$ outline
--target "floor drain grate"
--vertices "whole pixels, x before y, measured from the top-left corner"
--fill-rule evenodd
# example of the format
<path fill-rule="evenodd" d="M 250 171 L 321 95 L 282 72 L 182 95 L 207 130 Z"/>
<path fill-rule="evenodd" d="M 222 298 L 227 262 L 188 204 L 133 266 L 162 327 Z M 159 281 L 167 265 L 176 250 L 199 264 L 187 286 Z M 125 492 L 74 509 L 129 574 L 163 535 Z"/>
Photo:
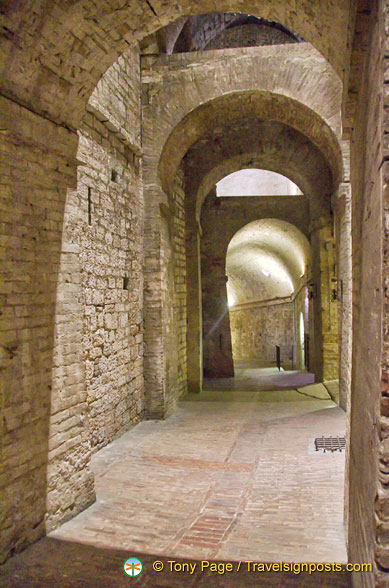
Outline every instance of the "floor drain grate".
<path fill-rule="evenodd" d="M 346 441 L 345 437 L 338 437 L 340 436 L 332 437 L 333 436 L 327 437 L 315 438 L 315 450 L 318 451 L 329 452 L 333 452 L 337 451 L 341 452 L 345 449 L 346 445 Z"/>

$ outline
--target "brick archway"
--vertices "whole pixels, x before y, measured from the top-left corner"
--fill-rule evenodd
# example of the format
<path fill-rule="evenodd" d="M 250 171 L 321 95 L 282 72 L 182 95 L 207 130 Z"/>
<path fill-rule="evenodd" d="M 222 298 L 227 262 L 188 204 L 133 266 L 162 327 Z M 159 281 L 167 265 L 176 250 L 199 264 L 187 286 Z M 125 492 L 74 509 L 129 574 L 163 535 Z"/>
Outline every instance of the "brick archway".
<path fill-rule="evenodd" d="M 335 352 L 328 346 L 329 355 L 322 353 L 322 324 L 328 311 L 326 287 L 318 271 L 318 267 L 326 268 L 327 262 L 323 257 L 324 227 L 331 225 L 330 209 L 331 195 L 335 190 L 331 172 L 321 152 L 305 136 L 288 126 L 271 120 L 244 119 L 237 122 L 218 127 L 199 140 L 186 154 L 184 167 L 186 179 L 186 232 L 188 293 L 187 297 L 188 319 L 188 379 L 190 390 L 195 391 L 201 390 L 202 372 L 201 356 L 212 364 L 209 348 L 215 348 L 214 339 L 218 337 L 219 330 L 223 330 L 223 339 L 227 342 L 230 337 L 228 316 L 224 317 L 212 337 L 208 337 L 206 327 L 201 325 L 205 311 L 210 324 L 217 322 L 217 317 L 211 313 L 220 311 L 201 304 L 200 292 L 208 291 L 207 299 L 220 298 L 220 309 L 226 304 L 226 292 L 222 285 L 225 274 L 223 262 L 214 266 L 210 260 L 223 259 L 233 231 L 237 230 L 250 219 L 275 217 L 293 222 L 314 242 L 314 271 L 318 286 L 318 299 L 312 302 L 312 327 L 316 333 L 313 339 L 312 368 L 318 378 L 322 378 Z M 304 194 L 300 199 L 282 197 L 282 203 L 275 198 L 240 198 L 215 199 L 215 183 L 227 175 L 246 167 L 266 169 L 285 175 L 299 185 Z M 207 257 L 212 269 L 209 276 L 195 270 L 200 264 L 200 246 L 206 236 L 208 245 L 214 252 Z M 232 355 L 229 347 L 229 359 L 225 358 L 225 364 L 230 366 L 228 373 L 232 373 Z M 202 202 L 207 202 L 205 218 L 201 218 Z M 212 277 L 217 271 L 219 279 L 216 286 Z M 203 281 L 205 276 L 209 287 L 205 288 Z"/>
<path fill-rule="evenodd" d="M 277 61 L 273 47 L 264 47 L 197 54 L 146 56 L 142 59 L 143 91 L 143 128 L 145 203 L 145 251 L 160 252 L 163 227 L 169 221 L 165 214 L 161 216 L 161 205 L 174 218 L 176 207 L 173 201 L 181 161 L 191 146 L 211 129 L 238 122 L 243 118 L 264 119 L 280 122 L 298 131 L 317 148 L 328 162 L 335 185 L 343 176 L 343 164 L 340 143 L 341 126 L 340 121 L 341 82 L 327 62 L 307 43 L 276 47 L 281 52 L 282 60 Z M 145 377 L 146 389 L 152 383 L 153 393 L 151 414 L 161 410 L 161 398 L 169 395 L 164 383 L 172 380 L 167 372 L 178 360 L 174 357 L 168 362 L 169 350 L 161 351 L 163 345 L 155 345 L 156 331 L 164 341 L 164 301 L 153 286 L 159 279 L 159 268 L 145 264 L 145 307 L 151 310 L 145 314 Z M 229 60 L 242 74 L 238 76 L 227 75 Z M 191 86 L 191 92 L 181 101 L 181 88 L 184 82 Z M 312 90 L 307 94 L 300 83 L 304 77 Z M 165 363 L 160 364 L 161 352 Z M 329 100 L 321 100 L 324 93 Z M 155 125 L 155 114 L 159 121 Z"/>
<path fill-rule="evenodd" d="M 241 12 L 277 21 L 299 34 L 315 46 L 342 77 L 347 69 L 349 53 L 348 45 L 351 4 L 348 0 L 334 3 L 330 0 L 321 0 L 313 4 L 309 2 L 302 3 L 297 10 L 286 0 L 275 4 L 270 0 L 220 0 L 216 3 L 209 0 L 202 0 L 195 3 L 185 0 L 173 4 L 162 1 L 147 3 L 137 0 L 120 3 L 104 0 L 100 2 L 97 13 L 89 3 L 82 0 L 69 2 L 65 5 L 59 5 L 53 0 L 38 5 L 25 2 L 11 3 L 4 9 L 3 48 L 7 57 L 3 62 L 3 75 L 2 92 L 32 110 L 73 128 L 78 128 L 87 101 L 98 81 L 107 69 L 130 46 L 136 41 L 183 16 L 213 12 Z"/>

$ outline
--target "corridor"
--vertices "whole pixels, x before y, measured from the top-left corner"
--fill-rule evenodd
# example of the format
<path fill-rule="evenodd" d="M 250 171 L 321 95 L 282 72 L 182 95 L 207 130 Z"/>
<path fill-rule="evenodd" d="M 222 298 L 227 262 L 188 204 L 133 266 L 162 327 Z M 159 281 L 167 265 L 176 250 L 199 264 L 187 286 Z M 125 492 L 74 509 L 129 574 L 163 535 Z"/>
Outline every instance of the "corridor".
<path fill-rule="evenodd" d="M 2 150 L 0 328 L 1 431 L 0 438 L 0 588 L 118 588 L 131 585 L 144 588 L 214 588 L 339 587 L 350 581 L 354 588 L 387 588 L 389 580 L 389 267 L 389 124 L 389 2 L 332 0 L 210 0 L 166 2 L 161 0 L 33 1 L 2 2 L 0 109 L 0 141 Z M 184 577 L 149 572 L 156 559 L 275 562 L 345 562 L 369 566 L 352 574 L 285 575 Z M 345 435 L 346 455 L 315 452 L 315 437 Z M 149 571 L 131 580 L 123 574 L 123 561 L 136 554 Z M 264 369 L 258 382 L 253 361 Z"/>
<path fill-rule="evenodd" d="M 144 421 L 95 455 L 92 462 L 96 484 L 97 500 L 92 506 L 5 565 L 2 571 L 5 588 L 36 588 L 43 585 L 50 587 L 98 586 L 103 579 L 104 587 L 129 585 L 121 570 L 123 561 L 132 554 L 140 557 L 147 572 L 132 582 L 138 586 L 257 586 L 255 576 L 244 570 L 242 574 L 219 575 L 208 572 L 194 575 L 168 573 L 168 560 L 184 561 L 209 560 L 271 562 L 330 562 L 345 563 L 347 559 L 343 527 L 344 453 L 315 452 L 314 437 L 343 435 L 345 431 L 345 414 L 328 396 L 323 385 L 305 385 L 311 374 L 279 371 L 275 368 L 259 369 L 240 366 L 235 379 L 225 383 L 225 390 L 212 390 L 212 381 L 201 395 L 188 395 L 174 414 L 163 421 Z M 262 573 L 260 587 L 289 586 L 348 586 L 349 577 L 347 573 L 301 574 Z M 151 571 L 152 562 L 157 558 L 166 564 L 163 575 Z M 285 387 L 288 381 L 303 388 L 289 389 Z M 270 382 L 279 382 L 280 388 L 271 389 Z"/>
<path fill-rule="evenodd" d="M 324 454 L 314 451 L 314 437 L 345 434 L 345 414 L 329 400 L 317 400 L 294 391 L 246 392 L 224 393 L 215 391 L 181 402 L 178 411 L 166 420 L 143 422 L 94 456 L 93 467 L 96 478 L 97 503 L 51 534 L 55 538 L 126 550 L 171 556 L 229 560 L 346 562 L 346 555 L 343 531 L 343 485 L 344 453 Z"/>

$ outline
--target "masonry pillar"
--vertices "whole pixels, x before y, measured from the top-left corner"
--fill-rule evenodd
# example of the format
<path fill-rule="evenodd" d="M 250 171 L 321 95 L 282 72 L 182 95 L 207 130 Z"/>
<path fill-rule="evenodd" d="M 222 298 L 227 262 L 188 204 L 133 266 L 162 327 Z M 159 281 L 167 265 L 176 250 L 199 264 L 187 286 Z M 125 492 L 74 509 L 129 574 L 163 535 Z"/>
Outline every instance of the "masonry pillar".
<path fill-rule="evenodd" d="M 317 381 L 333 380 L 338 378 L 338 325 L 336 297 L 334 290 L 336 286 L 335 265 L 335 242 L 332 233 L 332 225 L 327 222 L 319 222 L 314 224 L 311 231 L 311 241 L 313 257 L 311 291 L 313 310 L 313 346 L 312 369 L 316 376 Z"/>
<path fill-rule="evenodd" d="M 389 19 L 387 2 L 369 2 L 369 12 L 358 8 L 355 46 L 367 48 L 362 68 L 358 70 L 359 92 L 354 95 L 355 108 L 351 139 L 352 235 L 353 325 L 352 358 L 348 487 L 349 520 L 347 541 L 350 562 L 373 562 L 373 572 L 354 573 L 352 578 L 355 588 L 388 587 L 389 553 L 389 434 L 388 420 L 389 412 L 388 368 L 389 364 L 388 325 L 388 251 L 389 179 L 387 129 L 387 90 L 389 79 L 389 63 L 387 48 L 389 37 Z"/>
<path fill-rule="evenodd" d="M 332 200 L 336 223 L 337 261 L 338 276 L 337 289 L 339 328 L 339 381 L 340 405 L 346 412 L 350 402 L 351 384 L 352 346 L 352 247 L 351 224 L 351 186 L 350 182 L 343 182 L 339 187 Z"/>
<path fill-rule="evenodd" d="M 164 361 L 164 337 L 162 299 L 162 276 L 161 225 L 164 224 L 168 231 L 169 219 L 168 208 L 161 216 L 161 209 L 159 205 L 164 198 L 161 190 L 147 183 L 147 170 L 145 165 L 144 177 L 145 229 L 144 276 L 144 339 L 145 343 L 144 358 L 145 404 L 146 418 L 163 418 L 165 414 L 165 384 Z"/>
<path fill-rule="evenodd" d="M 200 393 L 202 389 L 203 373 L 202 318 L 201 281 L 200 249 L 201 229 L 192 211 L 190 215 L 186 209 L 187 226 L 186 233 L 187 286 L 187 359 L 188 391 L 191 393 Z"/>
<path fill-rule="evenodd" d="M 214 260 L 208 262 L 205 255 L 202 266 L 203 296 L 203 350 L 204 376 L 208 378 L 221 378 L 234 377 L 234 373 L 230 325 L 226 286 L 227 278 L 225 274 L 225 257 L 221 260 Z"/>
<path fill-rule="evenodd" d="M 169 199 L 158 183 L 153 181 L 153 171 L 149 165 L 148 155 L 146 153 L 144 169 L 145 235 L 144 268 L 144 343 L 145 412 L 147 418 L 155 419 L 164 418 L 172 412 L 180 395 L 186 391 L 186 381 L 179 384 L 179 366 L 183 358 L 179 356 L 179 347 L 185 355 L 186 326 L 179 325 L 180 321 L 186 323 L 186 308 L 178 306 L 178 298 L 186 304 L 186 275 L 179 276 L 183 283 L 176 281 L 177 260 L 185 267 L 185 225 L 182 225 L 177 201 L 173 194 Z M 179 222 L 182 230 L 182 240 L 174 226 Z M 186 373 L 182 376 L 186 379 Z"/>
<path fill-rule="evenodd" d="M 162 188 L 159 168 L 162 146 L 166 138 L 156 132 L 156 120 L 163 119 L 160 105 L 156 105 L 157 95 L 149 90 L 153 85 L 148 76 L 144 76 L 142 86 L 142 138 L 143 160 L 144 226 L 144 362 L 145 416 L 152 419 L 166 418 L 174 409 L 179 397 L 186 392 L 187 369 L 186 362 L 186 285 L 184 185 L 182 169 L 176 170 L 175 179 L 169 187 Z M 163 126 L 157 130 L 163 135 Z"/>

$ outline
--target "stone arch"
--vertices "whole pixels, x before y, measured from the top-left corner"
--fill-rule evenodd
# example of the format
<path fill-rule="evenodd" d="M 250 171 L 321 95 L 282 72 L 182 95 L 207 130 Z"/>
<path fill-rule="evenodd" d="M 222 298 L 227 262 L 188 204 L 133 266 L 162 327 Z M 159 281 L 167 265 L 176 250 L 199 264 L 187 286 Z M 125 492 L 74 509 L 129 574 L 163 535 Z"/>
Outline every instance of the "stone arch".
<path fill-rule="evenodd" d="M 306 236 L 294 225 L 286 221 L 275 219 L 261 219 L 247 224 L 236 232 L 228 244 L 226 259 L 226 270 L 228 274 L 236 275 L 238 300 L 244 302 L 255 301 L 261 291 L 261 287 L 266 281 L 271 284 L 266 288 L 270 294 L 269 298 L 277 296 L 278 285 L 272 281 L 278 276 L 258 275 L 252 262 L 257 253 L 264 252 L 271 257 L 280 259 L 279 269 L 289 277 L 292 287 L 297 289 L 302 272 L 304 274 L 310 264 L 310 246 Z M 245 275 L 249 277 L 247 289 L 241 287 L 245 280 Z M 246 252 L 251 253 L 251 259 L 245 261 L 244 257 Z M 242 263 L 239 262 L 242 255 Z"/>
<path fill-rule="evenodd" d="M 199 140 L 188 152 L 185 159 L 185 164 L 190 176 L 188 180 L 188 198 L 192 199 L 197 221 L 199 221 L 203 202 L 218 181 L 229 174 L 243 168 L 255 168 L 264 169 L 285 175 L 298 185 L 302 192 L 311 199 L 311 205 L 319 219 L 320 213 L 324 216 L 328 215 L 331 194 L 336 190 L 330 168 L 320 151 L 300 132 L 279 122 L 254 119 L 245 119 L 233 126 L 219 127 L 217 133 L 209 133 L 207 137 Z"/>
<path fill-rule="evenodd" d="M 285 42 L 294 42 L 303 41 L 282 25 L 252 16 L 239 13 L 215 13 L 203 15 L 193 16 L 188 18 L 177 39 L 171 52 L 180 52 L 209 50 L 213 48 L 240 47 L 252 45 L 273 44 L 281 44 Z"/>
<path fill-rule="evenodd" d="M 307 237 L 291 222 L 271 218 L 252 221 L 237 231 L 229 242 L 226 255 L 227 295 L 228 299 L 232 350 L 234 363 L 238 360 L 259 360 L 270 365 L 274 360 L 275 345 L 281 345 L 281 360 L 300 369 L 304 369 L 304 362 L 299 351 L 296 328 L 295 328 L 298 312 L 304 305 L 307 278 L 310 274 L 311 256 L 311 248 Z"/>
<path fill-rule="evenodd" d="M 239 222 L 245 225 L 245 220 L 257 218 L 258 212 L 266 218 L 274 216 L 294 223 L 304 234 L 312 239 L 315 277 L 316 283 L 321 284 L 319 268 L 323 263 L 321 251 L 331 223 L 330 211 L 332 195 L 335 189 L 332 171 L 321 151 L 300 132 L 282 123 L 268 120 L 246 118 L 229 126 L 229 121 L 217 127 L 215 133 L 209 132 L 195 143 L 185 156 L 185 168 L 188 178 L 186 187 L 187 233 L 187 249 L 191 263 L 195 264 L 199 258 L 199 245 L 198 224 L 200 220 L 204 235 L 205 226 L 200 219 L 202 203 L 208 198 L 210 206 L 220 205 L 220 213 L 231 205 L 230 211 L 234 218 L 234 231 L 239 229 Z M 261 198 L 243 199 L 241 207 L 233 209 L 233 200 L 240 200 L 227 198 L 222 202 L 215 198 L 215 183 L 225 176 L 244 167 L 253 167 L 278 172 L 288 177 L 300 187 L 304 196 L 283 199 L 284 211 L 276 198 Z M 193 352 L 193 333 L 201 333 L 201 306 L 196 306 L 197 296 L 192 295 L 199 286 L 195 275 L 188 262 L 188 307 L 194 310 L 188 318 L 192 344 L 190 348 Z M 312 314 L 316 333 L 320 333 L 323 320 L 320 301 L 327 294 L 318 287 L 319 298 L 313 302 Z M 327 359 L 322 354 L 320 337 L 315 337 L 315 343 L 313 368 L 319 378 Z M 233 228 L 226 222 L 218 239 L 218 259 L 224 257 Z M 197 388 L 195 372 L 200 373 L 201 367 L 192 353 L 188 360 L 188 372 L 193 376 L 189 379 L 192 390 Z M 220 327 L 224 329 L 223 339 L 227 340 L 229 329 L 227 324 Z M 224 274 L 224 266 L 218 268 L 221 281 Z M 224 249 L 220 250 L 221 241 Z"/>
<path fill-rule="evenodd" d="M 242 12 L 279 22 L 294 31 L 313 44 L 332 65 L 339 76 L 343 77 L 349 52 L 348 46 L 350 1 L 342 0 L 335 4 L 330 0 L 300 4 L 298 11 L 286 0 L 275 4 L 270 0 L 220 0 L 216 3 L 209 0 L 201 0 L 195 3 L 185 0 L 172 4 L 168 3 L 146 4 L 139 1 L 117 5 L 105 0 L 99 3 L 99 13 L 95 13 L 92 6 L 84 0 L 70 2 L 60 7 L 52 0 L 38 6 L 26 2 L 10 3 L 4 10 L 4 29 L 3 46 L 8 58 L 4 60 L 2 92 L 6 95 L 53 120 L 77 128 L 89 97 L 98 81 L 110 65 L 134 42 L 183 16 L 213 12 Z"/>
<path fill-rule="evenodd" d="M 278 58 L 271 47 L 256 47 L 240 50 L 236 59 L 231 63 L 231 50 L 208 53 L 146 56 L 142 59 L 143 97 L 143 166 L 145 209 L 145 249 L 161 254 L 161 234 L 165 233 L 163 224 L 169 222 L 165 213 L 161 214 L 161 207 L 167 207 L 170 215 L 174 215 L 177 209 L 175 201 L 176 181 L 181 185 L 184 159 L 189 148 L 212 128 L 236 122 L 243 118 L 264 119 L 281 122 L 305 134 L 328 161 L 335 182 L 339 182 L 343 174 L 342 154 L 339 144 L 341 133 L 340 109 L 342 84 L 332 68 L 308 42 L 277 47 Z M 166 382 L 167 362 L 156 377 L 155 368 L 161 356 L 161 349 L 155 343 L 156 328 L 163 334 L 163 295 L 156 292 L 154 285 L 158 279 L 158 268 L 145 266 L 145 307 L 152 309 L 145 313 L 145 386 L 155 389 L 155 398 L 167 396 L 154 382 Z M 182 101 L 182 84 L 187 84 L 191 89 Z M 304 89 L 306 83 L 313 90 L 308 93 Z M 239 76 L 232 75 L 234 70 L 239 70 Z"/>
<path fill-rule="evenodd" d="M 234 66 L 242 72 L 239 76 L 230 76 L 227 62 L 231 57 L 228 50 L 219 52 L 211 66 L 201 67 L 202 61 L 207 61 L 207 57 L 197 55 L 198 68 L 191 68 L 190 54 L 176 56 L 177 66 L 168 72 L 163 59 L 146 58 L 143 67 L 144 74 L 148 81 L 147 87 L 150 94 L 150 108 L 157 108 L 160 118 L 160 124 L 149 128 L 146 121 L 144 132 L 145 147 L 150 144 L 150 153 L 145 162 L 145 174 L 150 177 L 155 174 L 155 166 L 159 166 L 159 180 L 164 190 L 168 192 L 180 161 L 192 144 L 211 128 L 222 126 L 228 121 L 232 122 L 244 117 L 263 118 L 282 122 L 302 132 L 321 150 L 332 166 L 334 178 L 339 181 L 342 176 L 342 158 L 339 144 L 341 136 L 340 106 L 341 100 L 341 83 L 325 60 L 307 42 L 295 45 L 276 47 L 281 59 L 276 59 L 271 47 L 252 48 L 240 51 L 240 55 L 234 61 Z M 184 79 L 191 87 L 191 91 L 184 101 L 180 101 L 180 85 Z M 305 90 L 306 84 L 312 89 L 308 94 Z M 169 74 L 169 84 L 163 83 Z M 213 83 L 213 79 L 218 79 L 217 87 Z M 180 137 L 181 131 L 186 138 Z M 163 87 L 160 91 L 161 80 Z"/>
<path fill-rule="evenodd" d="M 201 220 L 201 233 L 197 231 L 196 224 L 187 229 L 188 264 L 187 308 L 192 310 L 188 314 L 188 365 L 189 381 L 192 391 L 196 391 L 201 385 L 201 366 L 198 362 L 198 354 L 202 351 L 204 365 L 207 369 L 207 377 L 233 377 L 232 349 L 230 342 L 230 330 L 229 317 L 222 313 L 227 304 L 226 277 L 225 259 L 229 244 L 235 233 L 252 221 L 270 219 L 291 223 L 310 241 L 312 260 L 309 271 L 304 272 L 302 287 L 311 282 L 315 284 L 315 295 L 310 304 L 310 310 L 312 329 L 312 359 L 311 368 L 318 381 L 336 378 L 336 358 L 338 354 L 336 337 L 337 327 L 336 321 L 329 329 L 329 294 L 328 287 L 333 266 L 326 247 L 327 241 L 332 242 L 330 221 L 325 222 L 314 228 L 310 227 L 308 202 L 304 196 L 235 197 L 217 198 L 212 190 L 203 204 Z M 212 350 L 217 349 L 217 342 L 221 333 L 224 342 L 223 349 L 223 358 L 218 355 L 217 362 L 213 361 Z M 201 279 L 191 268 L 196 262 L 201 264 Z M 325 338 L 335 337 L 333 346 Z M 196 343 L 196 332 L 203 338 Z M 216 323 L 217 329 L 212 328 Z"/>
<path fill-rule="evenodd" d="M 170 135 L 163 149 L 159 166 L 162 187 L 168 194 L 182 158 L 193 144 L 208 133 L 210 128 L 217 128 L 228 123 L 232 125 L 243 118 L 269 120 L 282 123 L 297 130 L 322 152 L 329 164 L 335 185 L 339 183 L 343 175 L 343 169 L 341 151 L 338 139 L 326 122 L 320 119 L 319 115 L 303 104 L 280 94 L 260 91 L 230 93 L 200 106 L 194 111 L 189 114 L 178 124 Z"/>

